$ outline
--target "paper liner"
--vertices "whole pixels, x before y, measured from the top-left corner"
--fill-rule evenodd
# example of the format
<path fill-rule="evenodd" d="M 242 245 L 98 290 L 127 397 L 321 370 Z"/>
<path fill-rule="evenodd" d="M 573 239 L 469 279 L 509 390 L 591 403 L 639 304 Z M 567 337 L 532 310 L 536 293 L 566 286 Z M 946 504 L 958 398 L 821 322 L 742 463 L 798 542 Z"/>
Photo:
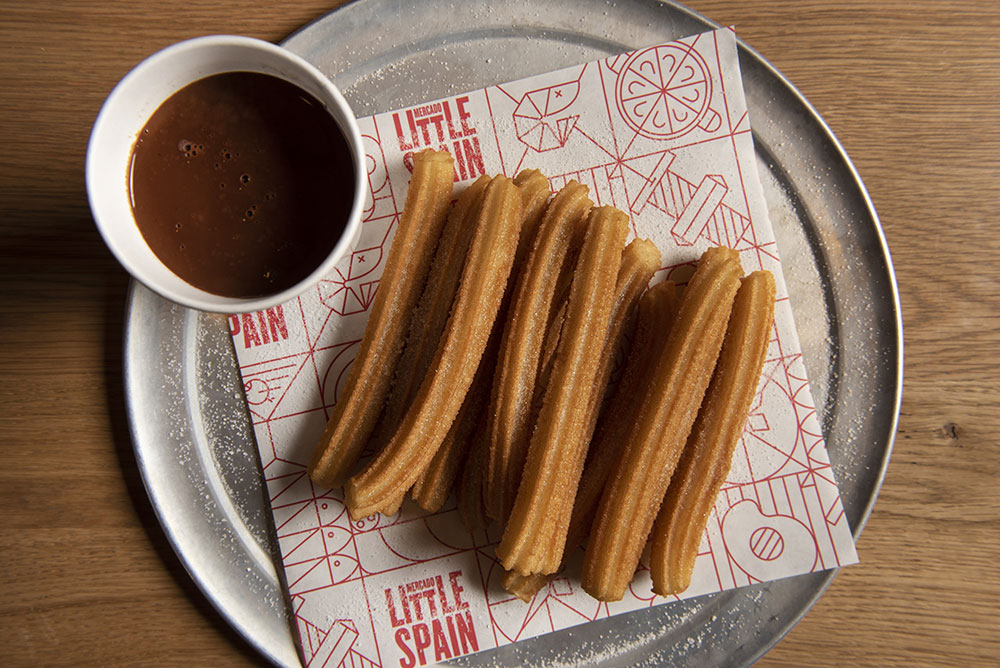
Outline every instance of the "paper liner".
<path fill-rule="evenodd" d="M 643 564 L 623 602 L 602 605 L 583 592 L 573 564 L 527 604 L 503 592 L 493 550 L 499 531 L 469 533 L 462 527 L 453 498 L 439 512 L 429 515 L 408 502 L 399 515 L 351 522 L 343 505 L 343 490 L 314 487 L 304 471 L 355 353 L 406 192 L 411 154 L 428 146 L 452 151 L 462 183 L 485 173 L 514 175 L 524 167 L 538 168 L 549 177 L 554 191 L 573 178 L 589 186 L 595 203 L 614 205 L 631 215 L 632 236 L 650 237 L 663 252 L 664 265 L 653 279 L 685 281 L 691 265 L 710 244 L 737 248 L 745 271 L 770 269 L 777 281 L 776 318 L 762 378 L 728 477 L 707 527 L 688 597 L 853 563 L 857 558 L 817 419 L 758 174 L 733 31 L 724 28 L 629 53 L 360 120 L 367 150 L 367 199 L 360 243 L 316 289 L 269 311 L 230 317 L 231 329 L 262 460 L 290 594 L 308 666 L 418 666 L 484 650 L 578 624 L 671 601 L 654 596 Z"/>

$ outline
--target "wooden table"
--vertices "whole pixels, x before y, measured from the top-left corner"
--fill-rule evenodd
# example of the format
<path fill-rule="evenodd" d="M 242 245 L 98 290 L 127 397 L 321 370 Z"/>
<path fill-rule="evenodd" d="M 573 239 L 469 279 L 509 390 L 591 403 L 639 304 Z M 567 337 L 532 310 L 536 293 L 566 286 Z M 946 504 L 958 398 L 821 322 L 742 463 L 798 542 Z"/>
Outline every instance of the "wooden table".
<path fill-rule="evenodd" d="M 862 563 L 844 570 L 817 606 L 759 665 L 997 665 L 1000 650 L 995 613 L 1000 601 L 1000 495 L 997 491 L 1000 471 L 1000 240 L 1000 104 L 1000 5 L 994 2 L 755 0 L 695 0 L 691 6 L 722 24 L 735 24 L 740 34 L 794 82 L 824 116 L 851 155 L 879 211 L 895 262 L 906 330 L 906 377 L 899 431 L 885 487 L 858 545 Z M 335 0 L 302 0 L 274 8 L 240 1 L 0 2 L 0 397 L 3 452 L 0 483 L 0 665 L 248 665 L 262 662 L 200 595 L 163 536 L 136 470 L 123 406 L 121 336 L 127 278 L 96 234 L 84 192 L 83 161 L 90 126 L 108 90 L 132 65 L 162 46 L 198 34 L 230 32 L 277 40 L 338 4 Z"/>

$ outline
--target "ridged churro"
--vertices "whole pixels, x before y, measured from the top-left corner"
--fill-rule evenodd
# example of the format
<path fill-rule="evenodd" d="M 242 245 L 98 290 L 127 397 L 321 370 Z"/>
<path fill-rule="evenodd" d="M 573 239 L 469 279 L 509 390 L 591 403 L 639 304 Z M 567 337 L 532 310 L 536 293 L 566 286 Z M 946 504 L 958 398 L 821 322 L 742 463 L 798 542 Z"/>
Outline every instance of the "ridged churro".
<path fill-rule="evenodd" d="M 515 268 L 522 268 L 527 260 L 543 217 L 548 201 L 552 194 L 546 178 L 538 169 L 524 169 L 514 177 L 514 183 L 520 191 L 522 200 L 522 219 L 521 233 L 515 258 Z M 508 285 L 508 290 L 519 274 L 512 273 Z"/>
<path fill-rule="evenodd" d="M 676 320 L 662 348 L 634 421 L 629 425 L 626 448 L 605 485 L 585 554 L 582 587 L 595 598 L 604 601 L 620 601 L 632 578 L 671 476 L 696 416 L 717 359 L 742 272 L 737 252 L 727 248 L 711 248 L 703 254 L 683 296 Z"/>
<path fill-rule="evenodd" d="M 444 442 L 412 490 L 413 499 L 425 510 L 436 511 L 443 505 L 459 471 L 468 457 L 472 439 L 485 433 L 486 411 L 489 402 L 503 328 L 511 299 L 511 287 L 521 272 L 540 224 L 546 203 L 551 195 L 547 180 L 539 170 L 525 169 L 513 178 L 522 198 L 522 222 L 515 258 L 498 315 L 478 369 L 466 397 Z M 483 475 L 477 467 L 476 475 Z"/>
<path fill-rule="evenodd" d="M 558 569 L 563 555 L 567 530 L 584 457 L 580 454 L 587 446 L 587 403 L 579 398 L 588 396 L 593 387 L 598 369 L 600 352 L 606 340 L 610 315 L 614 306 L 615 284 L 628 227 L 627 215 L 611 207 L 597 207 L 587 217 L 587 233 L 576 264 L 563 329 L 549 387 L 531 439 L 526 462 L 514 506 L 496 553 L 505 568 L 524 575 L 553 573 Z"/>
<path fill-rule="evenodd" d="M 438 511 L 445 503 L 457 476 L 468 456 L 471 442 L 477 429 L 481 422 L 489 400 L 490 381 L 493 371 L 493 366 L 481 363 L 459 411 L 440 447 L 414 485 L 411 491 L 412 498 L 423 509 L 432 512 Z M 484 363 L 489 354 L 484 352 L 483 357 Z"/>
<path fill-rule="evenodd" d="M 520 475 L 531 434 L 533 419 L 531 411 L 533 395 L 545 335 L 551 319 L 555 301 L 552 286 L 557 284 L 566 264 L 571 260 L 583 238 L 586 215 L 593 203 L 587 196 L 588 188 L 572 180 L 556 194 L 546 209 L 524 270 L 517 282 L 502 340 L 497 370 L 494 380 L 491 411 L 488 417 L 490 445 L 487 454 L 487 469 L 484 498 L 487 514 L 502 522 L 513 503 L 509 493 Z"/>
<path fill-rule="evenodd" d="M 467 393 L 465 400 L 442 443 L 424 470 L 417 479 L 411 490 L 411 496 L 420 507 L 429 512 L 437 512 L 445 503 L 455 480 L 465 461 L 467 454 L 466 447 L 479 419 L 479 414 L 472 409 L 465 408 L 472 398 L 471 393 Z"/>
<path fill-rule="evenodd" d="M 632 323 L 641 299 L 651 278 L 660 265 L 661 257 L 659 249 L 648 239 L 635 239 L 625 248 L 616 281 L 614 302 L 609 321 L 607 336 L 598 361 L 597 373 L 587 401 L 587 412 L 584 439 L 591 445 L 581 450 L 584 461 L 579 465 L 584 469 L 577 491 L 567 537 L 567 550 L 575 547 L 583 540 L 596 503 L 614 459 L 614 452 L 619 449 L 619 442 L 608 443 L 604 439 L 592 440 L 613 367 L 616 353 L 623 343 L 625 332 Z M 665 287 L 654 289 L 654 295 L 659 295 L 656 305 L 649 309 L 652 316 L 660 316 L 661 321 L 672 317 L 671 308 L 675 308 L 673 283 L 661 284 Z M 647 324 L 646 329 L 656 325 L 658 335 L 665 336 L 670 324 L 657 321 Z M 622 414 L 613 412 L 606 421 L 621 424 Z M 636 384 L 627 391 L 633 404 Z M 587 473 L 588 461 L 592 462 L 591 473 Z M 637 352 L 637 357 L 649 357 L 642 354 Z"/>
<path fill-rule="evenodd" d="M 458 483 L 458 508 L 460 517 L 465 528 L 470 531 L 485 528 L 488 522 L 483 501 L 483 490 L 485 462 L 487 454 L 488 440 L 481 436 L 470 444 L 468 454 Z"/>
<path fill-rule="evenodd" d="M 539 360 L 538 370 L 534 383 L 530 413 L 532 420 L 536 417 L 541 409 L 545 394 L 545 389 L 549 384 L 555 360 L 567 308 L 566 295 L 556 295 L 558 300 L 554 303 L 553 314 L 550 318 L 545 334 Z M 507 501 L 501 518 L 505 520 L 511 510 L 521 476 L 510 475 L 503 494 Z M 516 454 L 512 459 L 512 469 L 517 470 L 523 468 L 524 459 L 527 453 L 525 448 L 523 452 Z M 566 273 L 572 276 L 572 266 Z"/>
<path fill-rule="evenodd" d="M 585 540 L 592 524 L 594 512 L 609 474 L 624 448 L 623 438 L 627 426 L 635 420 L 636 394 L 646 383 L 656 352 L 655 342 L 664 340 L 668 336 L 677 308 L 676 290 L 672 282 L 664 281 L 647 290 L 640 298 L 634 336 L 620 380 L 600 413 L 580 480 L 567 533 L 566 552 L 580 544 Z M 528 601 L 552 577 L 536 575 L 524 576 L 509 571 L 503 576 L 502 584 L 506 591 Z"/>
<path fill-rule="evenodd" d="M 515 596 L 528 604 L 535 595 L 539 591 L 553 579 L 554 574 L 541 575 L 543 574 L 522 575 L 514 571 L 505 571 L 501 577 L 501 585 L 505 591 Z"/>
<path fill-rule="evenodd" d="M 405 342 L 407 320 L 420 297 L 431 264 L 432 252 L 438 240 L 450 205 L 454 174 L 452 157 L 446 152 L 426 150 L 416 154 L 410 186 L 363 336 L 345 386 L 332 410 L 328 423 L 311 459 L 308 470 L 313 481 L 322 486 L 338 486 L 350 473 L 373 430 L 391 386 L 392 374 L 385 371 L 395 367 Z"/>
<path fill-rule="evenodd" d="M 601 353 L 596 380 L 588 402 L 588 425 L 584 437 L 590 442 L 611 375 L 616 353 L 622 344 L 625 332 L 632 323 L 641 297 L 646 290 L 652 276 L 660 268 L 661 256 L 660 251 L 653 242 L 647 239 L 635 239 L 623 250 L 621 264 L 616 280 L 615 297 L 609 323 L 606 341 Z"/>
<path fill-rule="evenodd" d="M 672 281 L 662 281 L 651 288 L 640 298 L 638 319 L 633 343 L 620 380 L 606 406 L 600 413 L 579 485 L 568 532 L 568 541 L 578 545 L 585 540 L 593 522 L 595 511 L 607 480 L 624 450 L 629 428 L 638 418 L 639 403 L 637 393 L 648 386 L 659 348 L 657 342 L 666 341 L 678 309 L 676 287 Z"/>
<path fill-rule="evenodd" d="M 411 318 L 405 345 L 395 369 L 392 388 L 371 439 L 374 452 L 379 452 L 394 434 L 420 386 L 430 366 L 446 324 L 472 240 L 483 195 L 490 178 L 482 175 L 459 196 L 449 215 L 440 237 L 425 287 Z"/>
<path fill-rule="evenodd" d="M 757 271 L 744 279 L 736 295 L 719 359 L 696 420 L 668 488 L 652 532 L 650 567 L 654 592 L 663 596 L 680 593 L 690 585 L 699 546 L 717 496 L 730 468 L 734 451 L 756 392 L 771 333 L 775 299 L 774 277 L 768 271 Z"/>
<path fill-rule="evenodd" d="M 518 189 L 508 177 L 498 176 L 487 186 L 474 236 L 448 323 L 431 366 L 413 402 L 396 433 L 382 452 L 359 473 L 349 479 L 345 487 L 346 504 L 352 517 L 359 518 L 378 512 L 390 516 L 397 511 L 405 494 L 424 470 L 444 439 L 459 410 L 479 365 L 496 317 L 513 262 L 520 230 L 522 202 Z"/>

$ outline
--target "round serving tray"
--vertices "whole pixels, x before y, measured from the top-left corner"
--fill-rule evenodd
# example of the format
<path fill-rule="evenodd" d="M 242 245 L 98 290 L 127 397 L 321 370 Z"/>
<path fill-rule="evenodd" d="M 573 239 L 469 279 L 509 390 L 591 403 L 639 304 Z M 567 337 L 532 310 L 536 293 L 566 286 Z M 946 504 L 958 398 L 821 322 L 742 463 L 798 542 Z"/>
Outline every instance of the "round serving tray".
<path fill-rule="evenodd" d="M 793 85 L 742 41 L 739 55 L 759 167 L 815 399 L 848 520 L 856 538 L 870 513 L 885 472 L 896 427 L 902 383 L 902 332 L 897 290 L 888 251 L 874 208 L 855 169 L 826 124 Z M 125 386 L 134 446 L 146 488 L 166 534 L 191 575 L 219 611 L 263 655 L 278 665 L 299 665 L 291 620 L 275 564 L 279 562 L 252 431 L 225 317 L 184 309 L 133 283 L 125 327 Z M 505 3 L 359 0 L 311 23 L 287 39 L 283 45 L 317 65 L 339 86 L 359 117 L 572 65 L 719 26 L 680 5 L 644 0 L 513 0 Z M 837 572 L 828 571 L 758 585 L 606 619 L 455 661 L 465 665 L 749 665 L 778 641 L 814 603 Z"/>

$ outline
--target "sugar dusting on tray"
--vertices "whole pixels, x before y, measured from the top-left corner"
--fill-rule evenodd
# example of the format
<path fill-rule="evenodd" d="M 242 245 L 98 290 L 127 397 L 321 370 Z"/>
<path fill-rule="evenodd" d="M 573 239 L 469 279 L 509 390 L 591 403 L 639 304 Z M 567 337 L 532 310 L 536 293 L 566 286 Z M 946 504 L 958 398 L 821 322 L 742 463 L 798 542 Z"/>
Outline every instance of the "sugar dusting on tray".
<path fill-rule="evenodd" d="M 572 178 L 587 185 L 596 204 L 611 204 L 630 214 L 634 236 L 651 238 L 663 252 L 665 262 L 653 281 L 661 280 L 714 245 L 735 247 L 745 270 L 768 269 L 776 276 L 778 295 L 775 323 L 761 382 L 730 472 L 713 510 L 686 598 L 854 563 L 857 557 L 827 456 L 803 363 L 776 245 L 758 175 L 733 31 L 722 29 L 518 81 L 490 87 L 359 120 L 368 156 L 368 196 L 361 238 L 355 250 L 313 291 L 269 311 L 230 317 L 230 327 L 260 452 L 288 585 L 304 655 L 310 666 L 422 666 L 674 600 L 653 596 L 644 561 L 622 602 L 600 604 L 581 590 L 578 567 L 572 565 L 525 603 L 503 591 L 494 551 L 499 531 L 465 531 L 452 499 L 440 512 L 428 514 L 407 503 L 399 515 L 350 521 L 343 504 L 343 490 L 316 487 L 304 471 L 357 350 L 407 188 L 409 154 L 425 147 L 452 151 L 462 183 L 485 173 L 514 175 L 523 168 L 540 168 L 556 190 Z M 641 639 L 600 646 L 578 636 L 596 659 L 629 653 Z"/>

